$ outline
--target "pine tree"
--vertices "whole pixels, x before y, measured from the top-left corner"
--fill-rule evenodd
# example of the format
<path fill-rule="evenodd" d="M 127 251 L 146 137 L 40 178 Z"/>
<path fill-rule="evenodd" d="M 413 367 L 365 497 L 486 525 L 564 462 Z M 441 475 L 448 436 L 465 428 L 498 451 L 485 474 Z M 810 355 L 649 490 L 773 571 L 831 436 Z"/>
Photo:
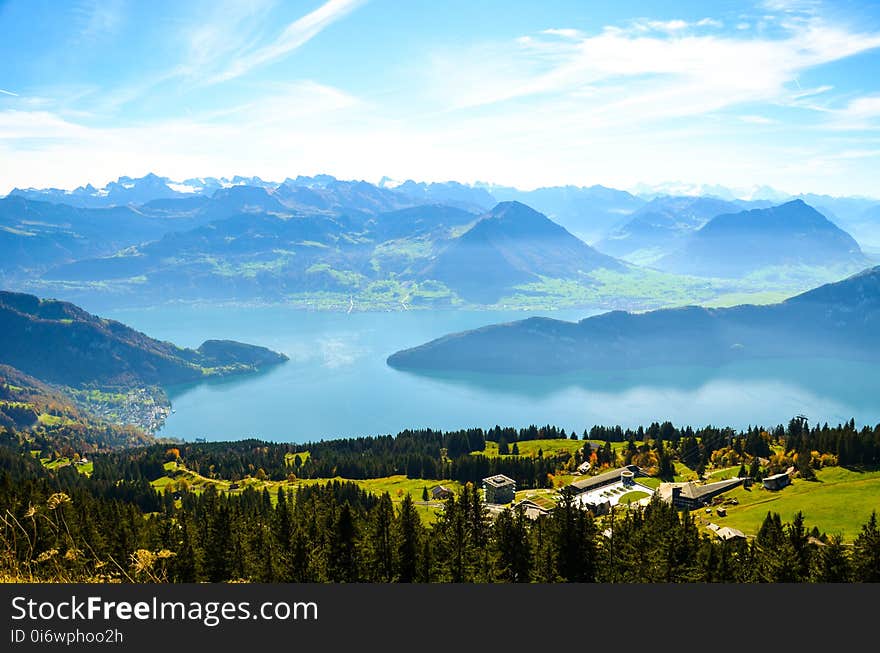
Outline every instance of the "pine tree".
<path fill-rule="evenodd" d="M 571 492 L 563 491 L 556 507 L 551 513 L 550 522 L 553 538 L 554 556 L 556 560 L 558 572 L 562 579 L 569 582 L 591 582 L 595 580 L 596 551 L 595 544 L 595 529 L 592 517 L 588 512 L 580 508 Z"/>
<path fill-rule="evenodd" d="M 761 476 L 760 460 L 758 456 L 754 456 L 751 463 L 749 471 L 749 477 L 755 480 L 759 480 Z"/>
<path fill-rule="evenodd" d="M 186 513 L 182 510 L 177 524 L 180 532 L 180 539 L 179 544 L 176 548 L 175 555 L 172 565 L 172 577 L 175 582 L 182 583 L 192 583 L 196 581 L 196 566 L 195 553 L 191 543 L 188 523 L 186 519 Z"/>
<path fill-rule="evenodd" d="M 372 511 L 368 528 L 366 570 L 372 582 L 392 582 L 394 577 L 395 559 L 395 552 L 393 532 L 394 512 L 392 501 L 390 496 L 386 491 L 380 498 L 377 504 Z"/>
<path fill-rule="evenodd" d="M 338 511 L 338 515 L 329 534 L 329 543 L 327 555 L 326 569 L 328 574 L 328 581 L 350 583 L 359 581 L 359 564 L 357 548 L 357 530 L 351 506 L 347 501 Z"/>
<path fill-rule="evenodd" d="M 860 533 L 854 542 L 852 558 L 853 578 L 856 582 L 880 582 L 880 530 L 878 530 L 876 511 L 873 511 L 867 523 L 863 525 Z"/>
<path fill-rule="evenodd" d="M 218 508 L 208 515 L 209 522 L 206 540 L 201 543 L 204 551 L 205 571 L 208 582 L 221 582 L 230 580 L 235 558 L 232 534 L 232 523 L 228 506 L 221 503 Z"/>
<path fill-rule="evenodd" d="M 495 580 L 505 582 L 529 582 L 530 578 L 531 556 L 531 548 L 528 530 L 525 522 L 526 518 L 521 507 L 514 511 L 507 509 L 497 516 L 493 525 L 492 551 L 493 575 Z"/>
<path fill-rule="evenodd" d="M 418 578 L 418 566 L 424 529 L 420 519 L 410 495 L 406 495 L 402 502 L 399 515 L 394 524 L 396 551 L 395 561 L 396 565 L 395 575 L 398 581 L 406 583 L 415 582 Z"/>
<path fill-rule="evenodd" d="M 814 556 L 814 568 L 811 578 L 814 582 L 825 583 L 845 583 L 851 581 L 851 572 L 850 563 L 846 548 L 843 544 L 841 535 L 834 535 L 826 545 L 819 548 L 818 554 Z"/>

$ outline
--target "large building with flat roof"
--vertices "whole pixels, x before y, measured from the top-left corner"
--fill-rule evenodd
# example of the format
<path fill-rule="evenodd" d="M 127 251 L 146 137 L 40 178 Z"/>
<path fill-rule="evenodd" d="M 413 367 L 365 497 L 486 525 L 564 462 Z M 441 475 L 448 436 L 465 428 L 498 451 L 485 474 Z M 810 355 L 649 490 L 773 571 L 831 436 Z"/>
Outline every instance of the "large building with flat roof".
<path fill-rule="evenodd" d="M 502 474 L 484 478 L 482 483 L 484 492 L 484 499 L 486 503 L 493 504 L 508 504 L 514 501 L 516 489 L 516 481 Z"/>
<path fill-rule="evenodd" d="M 626 485 L 630 484 L 633 478 L 642 475 L 641 470 L 637 465 L 628 465 L 623 467 L 601 473 L 597 475 L 573 482 L 569 486 L 575 495 L 595 490 L 606 485 L 618 482 L 622 482 Z"/>
<path fill-rule="evenodd" d="M 661 499 L 671 503 L 678 508 L 692 510 L 708 504 L 713 498 L 744 483 L 745 478 L 735 478 L 706 484 L 698 484 L 694 482 L 674 483 L 663 483 L 658 490 Z"/>

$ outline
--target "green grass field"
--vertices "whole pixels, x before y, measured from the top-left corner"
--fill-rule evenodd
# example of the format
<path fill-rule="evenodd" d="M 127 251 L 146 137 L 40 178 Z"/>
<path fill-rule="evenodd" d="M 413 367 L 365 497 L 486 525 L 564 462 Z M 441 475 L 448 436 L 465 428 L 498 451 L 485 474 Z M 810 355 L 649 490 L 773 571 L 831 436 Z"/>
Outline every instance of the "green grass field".
<path fill-rule="evenodd" d="M 643 485 L 652 489 L 657 489 L 663 481 L 657 477 L 647 477 L 641 476 L 636 479 L 636 483 Z"/>
<path fill-rule="evenodd" d="M 695 471 L 691 469 L 679 461 L 675 460 L 674 465 L 675 469 L 674 482 L 682 482 L 692 480 L 698 480 L 698 477 Z"/>
<path fill-rule="evenodd" d="M 880 471 L 859 472 L 837 467 L 831 467 L 816 471 L 818 482 L 795 479 L 791 486 L 776 492 L 765 491 L 756 484 L 750 489 L 738 488 L 726 494 L 724 498 L 736 498 L 740 505 L 728 506 L 726 518 L 713 516 L 712 520 L 721 525 L 739 529 L 748 535 L 755 535 L 769 511 L 779 513 L 783 521 L 790 522 L 798 511 L 803 512 L 808 529 L 815 526 L 829 535 L 841 534 L 845 541 L 851 541 L 859 534 L 861 526 L 868 520 L 872 511 L 880 511 Z M 698 518 L 706 521 L 702 514 Z"/>
<path fill-rule="evenodd" d="M 706 473 L 707 480 L 710 482 L 714 482 L 728 479 L 736 477 L 737 473 L 739 470 L 739 465 L 735 466 L 720 468 L 715 469 Z"/>
<path fill-rule="evenodd" d="M 47 458 L 40 458 L 41 464 L 47 469 L 55 470 L 62 467 L 73 466 L 78 472 L 88 476 L 92 475 L 93 467 L 93 463 L 89 462 L 81 465 L 74 465 L 72 461 L 69 458 L 63 457 L 51 461 Z M 30 452 L 34 455 L 39 455 L 39 451 L 38 453 Z"/>
<path fill-rule="evenodd" d="M 528 499 L 541 507 L 549 510 L 554 508 L 557 503 L 557 491 L 553 489 L 531 489 L 516 491 L 515 499 L 517 502 Z"/>
<path fill-rule="evenodd" d="M 185 480 L 190 492 L 200 493 L 209 485 L 214 485 L 220 492 L 239 493 L 249 487 L 261 493 L 264 488 L 268 490 L 274 506 L 277 499 L 278 490 L 282 488 L 287 492 L 294 491 L 297 486 L 323 484 L 334 481 L 348 481 L 354 483 L 366 491 L 378 495 L 388 492 L 395 504 L 400 503 L 407 494 L 411 495 L 424 522 L 429 523 L 434 522 L 442 503 L 429 500 L 427 505 L 422 502 L 422 492 L 424 487 L 430 491 L 435 485 L 443 485 L 457 494 L 463 488 L 459 482 L 447 480 L 410 479 L 403 475 L 398 475 L 376 479 L 346 479 L 339 477 L 331 479 L 299 479 L 292 481 L 261 481 L 255 478 L 247 478 L 237 482 L 237 487 L 231 490 L 231 481 L 221 479 L 211 479 L 197 473 L 174 461 L 169 461 L 164 466 L 167 474 L 151 482 L 154 488 L 163 491 L 167 488 L 177 489 L 178 481 Z"/>
<path fill-rule="evenodd" d="M 634 503 L 642 499 L 649 497 L 651 495 L 646 492 L 638 490 L 627 492 L 618 499 L 618 505 L 625 505 L 630 502 Z"/>
<path fill-rule="evenodd" d="M 304 451 L 302 452 L 285 454 L 285 463 L 290 466 L 294 466 L 295 457 L 299 455 L 302 465 L 309 459 L 310 453 L 309 451 Z"/>
<path fill-rule="evenodd" d="M 537 456 L 539 448 L 546 457 L 560 453 L 572 453 L 583 447 L 585 443 L 583 441 L 566 439 L 558 438 L 560 439 L 549 439 L 521 441 L 516 443 L 521 456 Z M 497 443 L 493 442 L 486 442 L 486 449 L 482 452 L 474 452 L 474 455 L 484 455 L 490 457 L 495 457 L 499 456 Z M 512 449 L 512 443 L 508 446 Z"/>

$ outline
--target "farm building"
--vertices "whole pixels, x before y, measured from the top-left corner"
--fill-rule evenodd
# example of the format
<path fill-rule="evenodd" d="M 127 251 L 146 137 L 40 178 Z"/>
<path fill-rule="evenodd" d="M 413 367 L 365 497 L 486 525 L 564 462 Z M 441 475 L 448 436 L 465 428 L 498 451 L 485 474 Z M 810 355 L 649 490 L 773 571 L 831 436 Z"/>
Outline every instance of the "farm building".
<path fill-rule="evenodd" d="M 728 527 L 721 527 L 717 524 L 712 523 L 708 524 L 707 529 L 713 532 L 720 540 L 727 541 L 733 539 L 745 539 L 744 533 L 740 530 Z"/>
<path fill-rule="evenodd" d="M 606 500 L 602 501 L 582 501 L 580 504 L 582 508 L 593 513 L 594 516 L 601 516 L 610 513 L 612 506 L 610 500 Z"/>
<path fill-rule="evenodd" d="M 486 503 L 493 504 L 502 504 L 513 503 L 516 490 L 516 481 L 502 474 L 489 477 L 484 478 L 482 483 L 484 492 L 484 499 Z"/>
<path fill-rule="evenodd" d="M 745 539 L 745 534 L 741 531 L 737 529 L 731 528 L 726 526 L 719 528 L 716 532 L 717 536 L 724 541 L 727 541 L 733 539 Z"/>
<path fill-rule="evenodd" d="M 713 498 L 742 484 L 744 479 L 740 478 L 726 480 L 702 485 L 693 482 L 677 483 L 665 483 L 660 486 L 659 491 L 661 499 L 674 504 L 677 508 L 692 510 L 705 505 Z"/>
<path fill-rule="evenodd" d="M 444 500 L 448 498 L 453 495 L 453 491 L 442 485 L 438 485 L 431 489 L 430 493 L 432 500 Z"/>
<path fill-rule="evenodd" d="M 624 467 L 612 470 L 571 483 L 568 487 L 576 494 L 592 491 L 604 486 L 619 482 L 623 482 L 626 485 L 632 485 L 635 477 L 642 475 L 641 470 L 637 465 L 629 465 Z"/>
<path fill-rule="evenodd" d="M 524 516 L 534 521 L 541 516 L 549 514 L 549 510 L 540 506 L 532 500 L 525 499 L 515 504 L 513 508 L 522 508 Z"/>
<path fill-rule="evenodd" d="M 791 480 L 791 474 L 795 468 L 791 467 L 784 472 L 766 477 L 762 482 L 764 489 L 774 491 L 780 490 L 790 484 Z"/>

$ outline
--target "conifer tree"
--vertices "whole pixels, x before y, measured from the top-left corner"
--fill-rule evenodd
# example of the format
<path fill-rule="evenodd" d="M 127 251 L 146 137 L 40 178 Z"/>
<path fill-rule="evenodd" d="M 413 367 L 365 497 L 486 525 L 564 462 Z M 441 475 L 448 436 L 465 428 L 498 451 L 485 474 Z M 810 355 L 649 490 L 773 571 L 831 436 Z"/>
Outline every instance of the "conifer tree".
<path fill-rule="evenodd" d="M 873 511 L 867 523 L 863 525 L 860 532 L 853 545 L 852 563 L 853 571 L 853 579 L 857 582 L 880 582 L 880 532 L 878 528 L 876 511 Z"/>
<path fill-rule="evenodd" d="M 418 572 L 419 556 L 424 553 L 421 545 L 423 538 L 423 526 L 410 495 L 406 495 L 402 502 L 399 515 L 395 522 L 395 535 L 396 553 L 395 557 L 396 569 L 395 576 L 399 582 L 409 583 L 418 581 Z"/>

